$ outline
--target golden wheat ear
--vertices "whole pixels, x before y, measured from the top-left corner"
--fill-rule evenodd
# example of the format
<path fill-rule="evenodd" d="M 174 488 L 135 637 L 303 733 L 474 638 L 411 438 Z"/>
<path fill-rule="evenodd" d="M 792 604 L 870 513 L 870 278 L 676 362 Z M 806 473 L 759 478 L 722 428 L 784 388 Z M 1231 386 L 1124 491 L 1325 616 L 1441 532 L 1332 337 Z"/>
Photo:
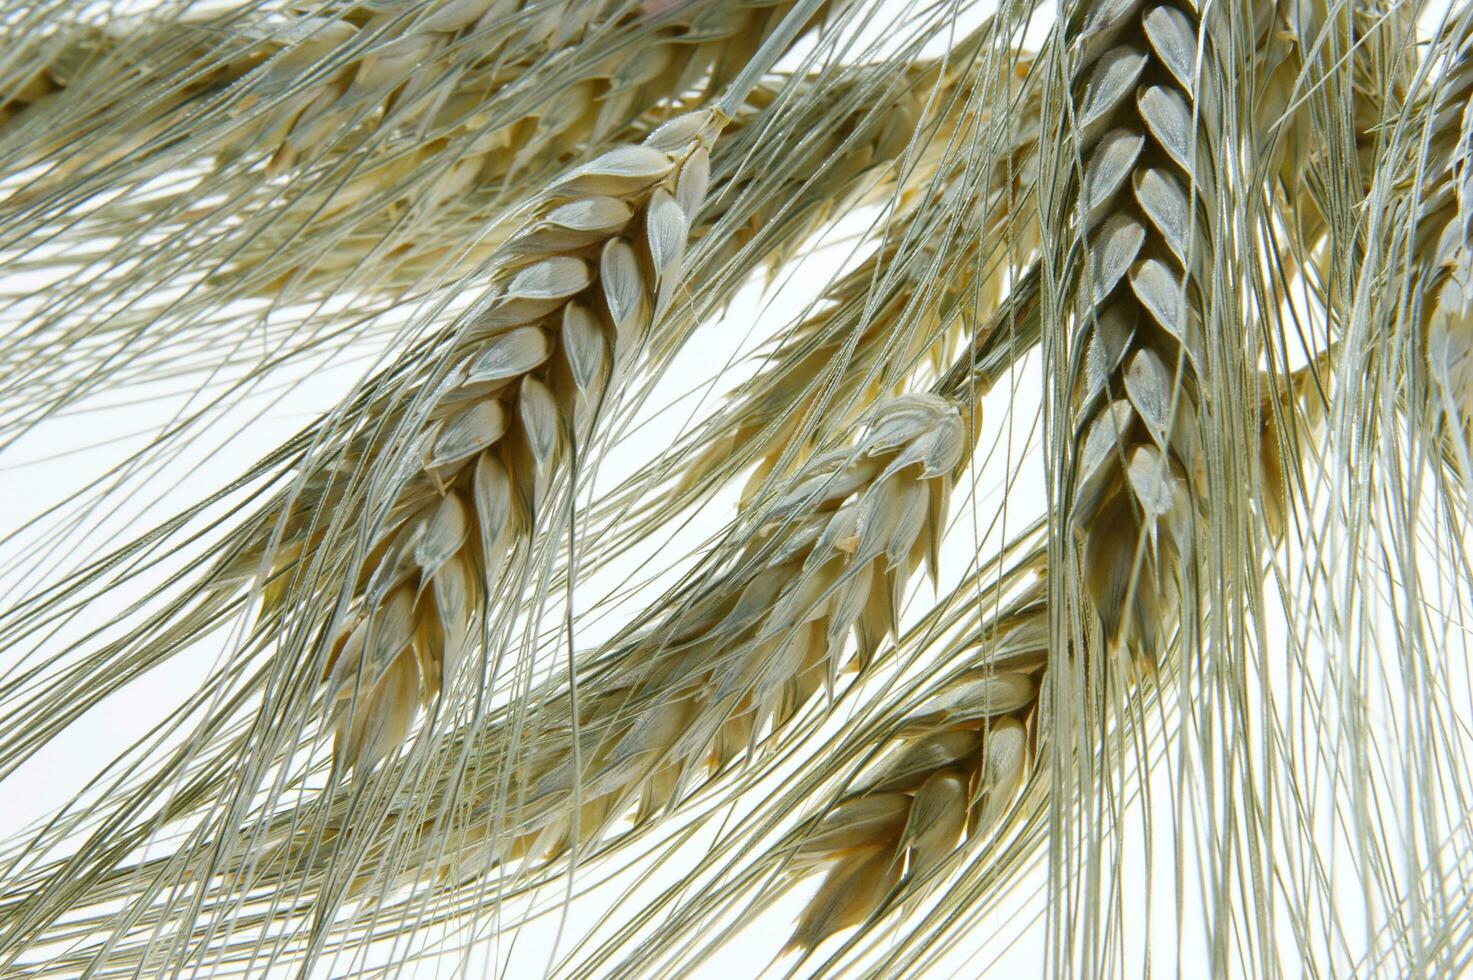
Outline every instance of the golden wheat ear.
<path fill-rule="evenodd" d="M 326 665 L 339 755 L 347 763 L 361 769 L 380 761 L 404 740 L 416 715 L 416 704 L 429 701 L 454 676 L 480 600 L 500 577 L 506 554 L 538 525 L 538 509 L 565 437 L 583 438 L 609 376 L 622 374 L 674 297 L 693 217 L 703 204 L 709 179 L 710 146 L 730 118 L 722 108 L 677 117 L 636 145 L 614 149 L 556 181 L 524 218 L 524 230 L 504 243 L 494 296 L 459 336 L 422 432 L 407 441 L 421 447 L 420 473 L 405 482 L 359 583 L 363 595 L 351 623 L 334 643 Z M 804 20 L 790 15 L 785 22 L 788 43 Z M 309 544 L 286 549 L 286 558 L 296 564 Z M 752 75 L 740 97 L 756 83 Z"/>
<path fill-rule="evenodd" d="M 537 525 L 547 486 L 566 439 L 585 437 L 610 375 L 622 372 L 674 294 L 692 218 L 704 200 L 709 174 L 709 147 L 725 120 L 716 112 L 700 112 L 671 121 L 638 145 L 615 149 L 572 172 L 550 189 L 523 233 L 509 239 L 495 297 L 461 335 L 450 373 L 428 415 L 428 426 L 414 443 L 422 447 L 420 473 L 406 482 L 392 511 L 401 517 L 383 529 L 372 551 L 383 556 L 363 571 L 364 594 L 353 625 L 335 642 L 328 683 L 342 757 L 355 768 L 374 764 L 395 749 L 410 729 L 418 703 L 428 702 L 445 685 L 460 683 L 458 666 L 482 597 L 499 578 L 515 539 Z"/>

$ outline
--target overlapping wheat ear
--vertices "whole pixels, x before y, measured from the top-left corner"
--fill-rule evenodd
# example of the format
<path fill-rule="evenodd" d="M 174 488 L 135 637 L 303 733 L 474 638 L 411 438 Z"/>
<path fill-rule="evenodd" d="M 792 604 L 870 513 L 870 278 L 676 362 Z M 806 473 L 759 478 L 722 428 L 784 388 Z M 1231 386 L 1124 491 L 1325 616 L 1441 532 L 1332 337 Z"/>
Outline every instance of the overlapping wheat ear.
<path fill-rule="evenodd" d="M 902 686 L 878 717 L 864 718 L 851 735 L 818 751 L 822 760 L 809 767 L 787 793 L 754 810 L 700 863 L 705 887 L 676 886 L 643 908 L 609 941 L 577 962 L 576 976 L 598 976 L 604 970 L 652 975 L 695 971 L 722 942 L 746 942 L 744 927 L 775 895 L 821 874 L 822 880 L 805 905 L 786 947 L 764 944 L 760 956 L 803 950 L 806 955 L 836 933 L 862 927 L 824 967 L 832 967 L 895 913 L 922 907 L 967 862 L 959 888 L 991 887 L 997 895 L 1042 839 L 1048 772 L 1036 745 L 1046 737 L 1048 702 L 1043 693 L 1051 669 L 1072 658 L 1053 652 L 1047 603 L 1047 551 L 1037 526 L 1007 545 L 987 567 L 991 576 L 964 584 L 906 636 L 913 664 L 927 665 L 914 694 Z M 1283 380 L 1261 378 L 1264 397 L 1255 414 L 1264 495 L 1255 506 L 1272 540 L 1282 540 L 1285 514 L 1302 506 L 1300 466 L 1324 417 L 1322 383 L 1328 364 L 1320 361 Z M 1144 718 L 1143 701 L 1155 699 L 1154 671 L 1114 678 L 1125 712 Z M 924 928 L 889 953 L 882 969 L 914 968 L 926 945 Z M 939 629 L 938 613 L 957 620 L 980 606 L 989 612 L 946 652 L 927 650 L 959 632 L 958 623 Z"/>
<path fill-rule="evenodd" d="M 249 3 L 223 13 L 177 11 L 171 19 L 140 18 L 106 26 L 33 23 L 14 29 L 22 47 L 4 77 L 7 121 L 31 142 L 11 148 L 14 162 L 55 170 L 67 195 L 79 193 L 108 164 L 157 167 L 159 154 L 180 153 L 268 161 L 268 170 L 276 173 L 369 149 L 384 157 L 390 137 L 412 131 L 420 142 L 474 138 L 479 151 L 449 171 L 451 181 L 462 185 L 563 156 L 569 149 L 614 134 L 654 105 L 682 93 L 721 91 L 792 6 L 791 1 L 683 2 L 465 0 L 444 5 L 327 3 L 302 14 Z M 213 131 L 213 139 L 169 146 L 181 122 L 217 105 L 234 108 L 244 117 Z M 533 100 L 511 90 L 542 60 L 558 61 L 566 76 L 556 99 Z M 81 160 L 67 142 L 81 132 L 103 143 Z M 150 97 L 145 126 L 129 97 Z M 49 180 L 27 191 L 28 199 L 58 190 Z M 71 84 L 85 69 L 87 84 Z"/>
<path fill-rule="evenodd" d="M 156 26 L 159 68 L 141 86 L 151 107 L 184 100 L 190 111 L 172 110 L 156 127 L 166 131 L 216 118 L 222 99 L 247 119 L 228 134 L 190 132 L 145 148 L 181 167 L 187 154 L 206 160 L 213 171 L 171 190 L 105 204 L 82 222 L 72 215 L 64 234 L 78 245 L 146 224 L 151 234 L 189 229 L 236 257 L 212 275 L 234 295 L 316 295 L 368 259 L 385 268 L 354 280 L 373 290 L 413 286 L 413 273 L 436 272 L 483 257 L 494 242 L 475 247 L 489 225 L 558 172 L 619 142 L 632 142 L 724 82 L 739 56 L 774 26 L 789 4 L 680 4 L 678 9 L 624 9 L 618 4 L 489 4 L 432 11 L 384 10 L 366 20 L 349 9 L 340 18 L 313 15 L 285 23 L 234 13 L 219 24 L 178 23 Z M 72 109 L 63 101 L 12 135 L 22 147 L 35 143 L 34 133 L 64 133 Z M 65 170 L 60 190 L 32 178 L 17 193 L 21 201 L 83 193 L 87 180 Z M 556 65 L 559 86 L 535 98 L 524 93 L 531 65 Z M 169 60 L 182 38 L 203 38 L 211 44 L 193 61 Z M 269 175 L 306 152 L 307 159 L 284 187 Z M 124 132 L 130 145 L 145 144 L 149 133 L 130 115 Z M 158 170 L 164 161 L 126 157 L 127 173 Z M 119 42 L 118 57 L 147 60 L 152 52 Z M 23 209 L 10 220 L 28 230 L 44 219 Z M 82 97 L 123 99 L 102 87 L 83 86 Z M 77 159 L 62 142 L 59 168 Z M 81 123 L 96 131 L 107 126 L 86 114 Z M 272 167 L 252 167 L 266 147 Z M 220 78 L 222 61 L 235 67 L 236 77 Z"/>
<path fill-rule="evenodd" d="M 85 907 L 129 897 L 131 929 L 157 930 L 170 918 L 150 910 L 135 890 L 181 860 L 200 868 L 211 909 L 247 901 L 269 882 L 298 881 L 326 922 L 342 899 L 407 881 L 445 879 L 474 895 L 481 875 L 512 857 L 528 857 L 535 865 L 599 838 L 629 816 L 646 825 L 703 779 L 776 735 L 820 689 L 833 690 L 850 656 L 846 640 L 852 630 L 858 641 L 849 668 L 862 669 L 896 627 L 905 586 L 917 565 L 936 558 L 949 492 L 970 444 L 961 419 L 967 390 L 990 384 L 985 365 L 1007 364 L 1006 356 L 984 352 L 1028 346 L 1012 334 L 1034 335 L 1031 291 L 998 317 L 936 394 L 900 395 L 868 416 L 858 442 L 814 458 L 782 497 L 755 501 L 740 533 L 752 543 L 661 604 L 674 609 L 646 624 L 644 635 L 589 664 L 577 713 L 569 717 L 562 697 L 546 695 L 529 717 L 470 732 L 473 751 L 451 744 L 443 751 L 467 759 L 457 768 L 434 770 L 432 792 L 382 826 L 342 793 L 295 816 L 271 815 L 246 837 L 277 845 L 217 886 L 204 875 L 215 846 L 205 840 L 167 861 L 94 877 L 81 864 L 71 873 L 84 885 L 73 900 Z M 375 690 L 346 699 L 339 742 L 353 760 L 369 764 L 401 739 L 427 677 L 438 679 L 443 651 L 427 645 L 422 617 L 444 615 L 433 601 L 439 578 L 385 601 L 336 651 L 340 687 L 359 683 L 375 661 Z M 59 865 L 34 872 L 35 892 L 17 894 L 9 914 L 19 936 L 48 937 L 49 893 L 65 872 Z M 393 625 L 393 600 L 422 621 Z M 457 547 L 475 549 L 480 535 L 453 535 Z M 399 632 L 376 640 L 375 622 L 388 622 Z M 443 518 L 444 503 L 427 510 L 426 527 Z M 376 713 L 375 727 L 358 726 L 356 712 Z M 121 958 L 140 951 L 130 940 L 116 947 Z M 423 562 L 402 563 L 410 576 L 425 574 Z M 477 488 L 485 460 L 463 479 Z M 58 965 L 91 962 L 91 948 Z M 430 534 L 404 539 L 412 555 Z M 420 826 L 405 818 L 424 813 Z M 395 670 L 408 677 L 395 687 Z"/>
<path fill-rule="evenodd" d="M 726 212 L 698 213 L 709 164 L 700 112 L 664 127 L 638 146 L 616 150 L 555 183 L 522 218 L 524 230 L 502 245 L 495 268 L 501 284 L 490 309 L 476 314 L 447 356 L 460 367 L 439 382 L 431 405 L 408 409 L 383 399 L 358 405 L 357 412 L 388 420 L 419 411 L 437 439 L 466 438 L 465 446 L 424 446 L 423 472 L 392 489 L 394 504 L 385 510 L 381 498 L 369 512 L 383 515 L 353 594 L 364 597 L 354 617 L 380 605 L 404 628 L 410 599 L 423 672 L 410 697 L 424 699 L 439 691 L 445 649 L 465 639 L 471 614 L 498 584 L 505 561 L 530 545 L 529 537 L 546 515 L 536 512 L 567 432 L 585 438 L 587 415 L 597 406 L 613 369 L 649 344 L 669 349 L 679 336 L 646 337 L 646 327 L 666 309 L 693 220 L 698 234 L 716 228 L 717 249 L 703 260 L 701 269 L 726 273 L 730 289 L 742 281 L 729 267 L 760 262 L 760 253 L 743 247 L 781 248 L 813 226 L 807 215 L 827 208 L 826 194 L 796 199 L 778 231 L 746 217 L 741 193 L 732 193 Z M 394 451 L 404 436 L 363 434 L 329 465 L 309 468 L 304 485 L 253 520 L 258 529 L 211 583 L 217 591 L 254 577 L 267 559 L 264 619 L 269 621 L 297 579 L 311 573 L 314 553 L 328 535 L 316 522 L 364 492 L 355 473 Z M 875 155 L 874 144 L 898 142 L 888 126 L 866 124 L 858 130 L 834 130 L 832 147 L 818 144 L 836 187 L 860 180 Z M 700 132 L 690 146 L 671 143 L 694 124 Z M 358 642 L 364 642 L 373 623 L 363 622 Z M 637 164 L 647 168 L 637 174 L 618 171 Z M 743 220 L 729 231 L 723 220 Z M 418 549 L 448 548 L 444 555 Z"/>
<path fill-rule="evenodd" d="M 353 210 L 363 234 L 344 239 L 327 228 L 274 219 L 269 212 L 239 223 L 150 200 L 112 229 L 75 228 L 86 248 L 15 259 L 22 269 L 33 266 L 48 277 L 42 304 L 33 292 L 13 297 L 17 329 L 0 342 L 0 390 L 32 392 L 26 412 L 2 420 L 7 435 L 120 383 L 197 363 L 200 371 L 231 372 L 323 355 L 349 338 L 401 329 L 403 309 L 438 310 L 434 296 L 457 294 L 478 283 L 484 266 L 517 222 L 500 217 L 515 187 L 530 195 L 558 178 L 545 167 L 530 181 L 491 183 L 479 193 L 430 205 L 424 193 L 415 192 L 422 214 L 408 223 L 374 205 Z M 964 50 L 955 69 L 936 61 L 916 66 L 903 55 L 847 71 L 827 71 L 824 82 L 770 80 L 735 115 L 730 135 L 712 163 L 722 191 L 697 234 L 725 247 L 699 252 L 701 292 L 735 289 L 757 254 L 788 255 L 820 221 L 867 195 L 883 195 L 893 180 L 923 181 L 928 165 L 921 159 L 899 174 L 887 166 L 915 139 L 936 131 L 936 117 L 954 112 L 961 96 L 946 71 L 968 71 Z M 794 129 L 748 126 L 777 101 Z M 143 230 L 168 244 L 137 255 L 133 236 Z M 781 138 L 802 128 L 821 139 Z M 787 175 L 775 164 L 779 158 L 795 164 Z M 241 336 L 261 337 L 262 344 L 240 344 Z M 107 244 L 99 251 L 90 243 L 99 234 Z M 68 357 L 52 357 L 64 343 Z"/>

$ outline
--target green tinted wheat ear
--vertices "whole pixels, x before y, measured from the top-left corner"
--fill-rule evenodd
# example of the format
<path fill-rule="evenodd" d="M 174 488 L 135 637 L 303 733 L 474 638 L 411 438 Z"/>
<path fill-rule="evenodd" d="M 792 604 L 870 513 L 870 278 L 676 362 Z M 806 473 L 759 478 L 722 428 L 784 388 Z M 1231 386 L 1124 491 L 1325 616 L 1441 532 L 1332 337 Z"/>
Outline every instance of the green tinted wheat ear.
<path fill-rule="evenodd" d="M 1198 9 L 1190 2 L 1097 2 L 1080 9 L 1066 35 L 1076 66 L 1070 79 L 1070 106 L 1080 162 L 1068 162 L 1070 192 L 1052 234 L 1062 259 L 1071 264 L 1062 314 L 1068 319 L 1069 429 L 1068 522 L 1082 546 L 1084 586 L 1110 643 L 1126 642 L 1144 656 L 1153 656 L 1161 641 L 1159 624 L 1171 617 L 1180 554 L 1192 546 L 1189 475 L 1196 467 L 1198 379 L 1203 355 L 1201 315 L 1212 243 L 1207 231 L 1214 180 L 1212 101 L 1196 99 L 1197 85 L 1210 83 L 1197 64 L 1202 38 Z"/>

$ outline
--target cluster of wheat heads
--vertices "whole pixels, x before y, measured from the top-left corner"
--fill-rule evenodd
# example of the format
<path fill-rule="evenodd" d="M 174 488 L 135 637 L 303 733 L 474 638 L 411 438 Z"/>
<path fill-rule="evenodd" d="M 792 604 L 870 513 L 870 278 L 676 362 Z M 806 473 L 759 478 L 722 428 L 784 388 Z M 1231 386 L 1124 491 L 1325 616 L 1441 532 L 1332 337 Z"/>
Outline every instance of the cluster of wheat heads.
<path fill-rule="evenodd" d="M 61 807 L 0 846 L 0 972 L 21 976 L 393 974 L 425 961 L 581 976 L 688 975 L 757 942 L 739 968 L 814 975 L 980 973 L 995 953 L 1061 976 L 1112 976 L 1173 950 L 1178 966 L 1227 975 L 1453 975 L 1469 956 L 1468 691 L 1461 623 L 1473 590 L 1463 547 L 1470 407 L 1468 160 L 1473 152 L 1473 6 L 1384 0 L 1073 0 L 1059 4 L 869 0 L 474 0 L 160 5 L 142 12 L 56 0 L 0 15 L 0 454 L 23 452 L 68 419 L 181 395 L 169 419 L 74 495 L 52 494 L 8 538 L 0 644 L 0 781 L 16 781 L 135 685 L 205 662 L 193 687 Z M 113 508 L 181 462 L 206 460 L 320 368 L 353 356 L 358 379 L 305 426 L 201 494 L 107 541 Z M 760 291 L 807 305 L 776 327 L 747 298 Z M 1016 945 L 1001 920 L 1023 909 L 1038 941 Z M 681 415 L 669 441 L 642 438 Z"/>

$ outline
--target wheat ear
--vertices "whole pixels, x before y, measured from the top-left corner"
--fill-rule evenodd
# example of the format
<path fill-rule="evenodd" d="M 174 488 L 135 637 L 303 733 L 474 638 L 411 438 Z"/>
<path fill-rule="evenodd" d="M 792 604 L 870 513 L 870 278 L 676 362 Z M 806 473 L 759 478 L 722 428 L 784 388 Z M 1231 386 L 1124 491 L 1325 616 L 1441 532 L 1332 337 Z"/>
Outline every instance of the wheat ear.
<path fill-rule="evenodd" d="M 702 111 L 673 120 L 639 144 L 616 149 L 577 169 L 549 189 L 521 232 L 509 239 L 492 301 L 475 315 L 451 354 L 451 365 L 416 443 L 422 447 L 420 471 L 402 485 L 359 579 L 359 605 L 335 642 L 326 666 L 340 752 L 349 764 L 368 767 L 392 751 L 404 737 L 420 705 L 456 680 L 474 614 L 499 575 L 517 539 L 531 529 L 564 440 L 584 433 L 610 376 L 642 343 L 651 323 L 668 306 L 679 275 L 692 215 L 701 207 L 709 174 L 709 148 L 725 120 L 717 111 Z M 286 584 L 309 541 L 287 546 L 269 577 Z M 283 593 L 275 589 L 267 597 L 267 611 Z"/>
<path fill-rule="evenodd" d="M 534 524 L 530 512 L 548 475 L 563 430 L 579 430 L 611 371 L 644 342 L 648 326 L 667 307 L 709 174 L 709 146 L 725 117 L 699 112 L 665 125 L 637 148 L 613 152 L 582 167 L 552 191 L 525 232 L 505 244 L 505 253 L 517 257 L 502 271 L 509 277 L 498 306 L 479 315 L 453 359 L 465 365 L 433 409 L 424 473 L 404 487 L 359 584 L 368 591 L 357 623 L 340 637 L 332 656 L 332 690 L 346 695 L 369 648 L 375 649 L 363 713 L 342 737 L 356 746 L 368 731 L 380 732 L 374 749 L 350 748 L 347 757 L 361 764 L 375 760 L 400 740 L 413 718 L 412 701 L 426 702 L 441 688 L 442 671 L 462 659 L 451 652 L 463 641 L 480 598 L 496 580 L 509 553 Z M 289 541 L 268 577 L 279 585 L 268 594 L 268 606 L 283 591 L 307 544 Z M 869 157 L 871 152 L 861 143 L 847 153 Z M 410 663 L 415 656 L 420 664 L 417 684 Z M 624 175 L 617 167 L 644 167 Z M 597 270 L 584 260 L 597 256 Z"/>
<path fill-rule="evenodd" d="M 1188 482 L 1198 468 L 1198 379 L 1204 359 L 1201 319 L 1213 244 L 1202 229 L 1212 207 L 1207 195 L 1214 179 L 1205 147 L 1216 141 L 1211 103 L 1196 100 L 1199 48 L 1203 38 L 1197 5 L 1187 2 L 1094 3 L 1079 10 L 1064 35 L 1078 59 L 1070 79 L 1073 135 L 1066 144 L 1078 150 L 1079 170 L 1069 164 L 1067 203 L 1045 235 L 1060 243 L 1059 254 L 1070 266 L 1065 305 L 1069 334 L 1067 524 L 1081 541 L 1084 587 L 1110 644 L 1126 644 L 1150 658 L 1162 643 L 1159 624 L 1171 620 L 1181 555 L 1194 546 Z"/>
<path fill-rule="evenodd" d="M 499 844 L 479 845 L 450 861 L 460 874 L 479 864 L 525 854 L 540 861 L 559 854 L 573 842 L 594 839 L 634 808 L 636 823 L 646 821 L 679 799 L 691 782 L 755 749 L 769 734 L 782 728 L 820 689 L 832 690 L 842 669 L 862 669 L 896 627 L 902 593 L 913 569 L 936 554 L 949 491 L 964 452 L 964 429 L 955 406 L 934 395 L 918 394 L 896 397 L 874 411 L 857 442 L 814 458 L 782 497 L 758 505 L 748 544 L 726 572 L 708 577 L 676 600 L 677 608 L 635 642 L 594 668 L 580 703 L 576 750 L 567 734 L 561 699 L 553 699 L 535 720 L 527 758 L 517 758 L 507 831 Z M 477 840 L 494 825 L 489 810 L 477 819 L 484 827 Z M 858 642 L 851 659 L 843 655 L 851 632 Z"/>

